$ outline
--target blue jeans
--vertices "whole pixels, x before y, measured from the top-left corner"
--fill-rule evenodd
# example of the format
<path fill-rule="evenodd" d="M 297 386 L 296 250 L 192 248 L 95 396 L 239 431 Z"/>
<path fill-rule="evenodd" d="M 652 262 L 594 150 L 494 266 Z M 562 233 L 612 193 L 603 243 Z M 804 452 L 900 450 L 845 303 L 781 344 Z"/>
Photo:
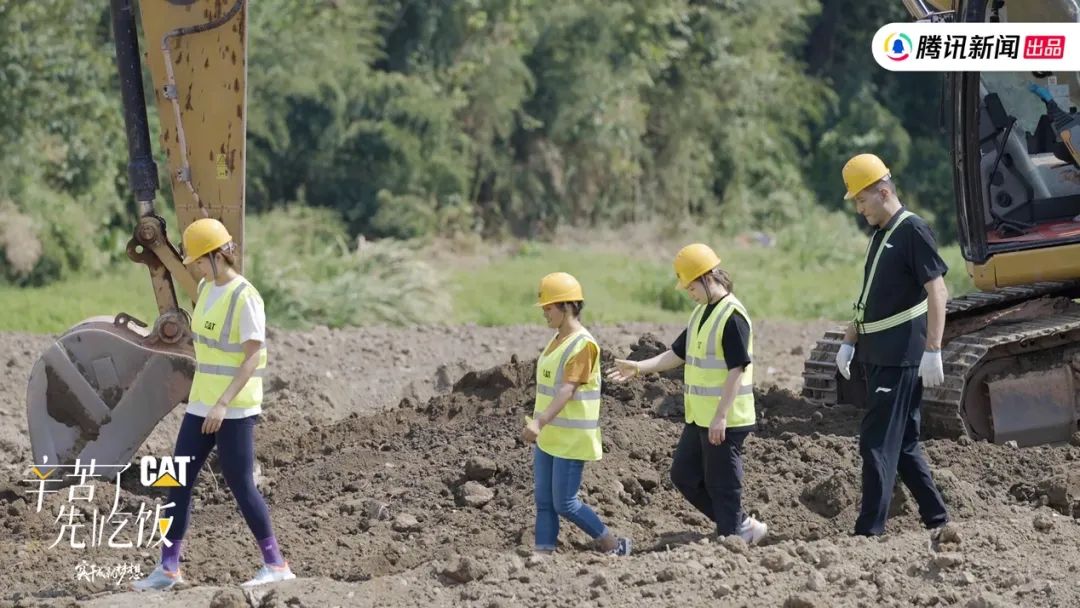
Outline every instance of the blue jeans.
<path fill-rule="evenodd" d="M 560 522 L 558 517 L 563 516 L 583 530 L 594 539 L 604 536 L 608 531 L 595 512 L 581 501 L 577 496 L 581 483 L 585 461 L 560 458 L 545 453 L 536 445 L 534 451 L 534 464 L 535 498 L 537 510 L 535 532 L 535 549 L 540 550 L 552 550 L 556 548 Z"/>

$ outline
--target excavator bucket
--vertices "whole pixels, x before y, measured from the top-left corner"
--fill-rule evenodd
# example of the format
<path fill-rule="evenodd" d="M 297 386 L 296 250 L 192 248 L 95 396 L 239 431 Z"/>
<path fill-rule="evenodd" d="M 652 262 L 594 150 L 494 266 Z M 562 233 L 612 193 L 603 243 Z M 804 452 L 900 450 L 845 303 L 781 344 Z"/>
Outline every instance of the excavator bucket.
<path fill-rule="evenodd" d="M 194 367 L 194 356 L 189 347 L 155 343 L 148 332 L 122 317 L 118 322 L 106 317 L 95 317 L 79 324 L 65 333 L 39 358 L 31 372 L 27 393 L 27 413 L 34 464 L 44 476 L 52 470 L 79 461 L 85 465 L 119 465 L 128 463 L 159 421 L 188 396 Z"/>
<path fill-rule="evenodd" d="M 197 299 L 196 279 L 182 263 L 182 257 L 168 237 L 164 220 L 154 207 L 159 177 L 150 142 L 145 92 L 152 89 L 176 215 L 175 235 L 195 220 L 209 216 L 224 222 L 238 248 L 238 270 L 242 270 L 244 235 L 244 187 L 245 181 L 247 0 L 109 0 L 129 154 L 128 182 L 137 204 L 138 218 L 126 250 L 130 260 L 147 266 L 159 314 L 151 327 L 124 315 L 88 319 L 62 334 L 33 366 L 27 390 L 27 414 L 34 464 L 42 475 L 73 464 L 126 465 L 160 420 L 188 397 L 195 367 L 189 317 L 176 297 L 178 284 L 189 303 Z M 152 88 L 144 88 L 143 68 L 152 76 Z M 146 48 L 141 50 L 137 26 L 140 21 Z"/>

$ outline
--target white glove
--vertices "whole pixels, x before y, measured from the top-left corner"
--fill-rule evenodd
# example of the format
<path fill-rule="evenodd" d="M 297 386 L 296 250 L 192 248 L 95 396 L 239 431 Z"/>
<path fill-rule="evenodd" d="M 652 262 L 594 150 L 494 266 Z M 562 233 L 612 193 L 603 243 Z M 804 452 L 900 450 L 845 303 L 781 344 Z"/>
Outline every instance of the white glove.
<path fill-rule="evenodd" d="M 935 387 L 942 384 L 944 380 L 944 375 L 941 351 L 925 351 L 922 357 L 919 369 L 919 374 L 925 387 Z"/>
<path fill-rule="evenodd" d="M 836 363 L 839 371 L 844 378 L 850 380 L 851 376 L 850 370 L 850 366 L 854 356 L 854 345 L 847 343 L 843 343 L 838 352 L 836 358 Z"/>

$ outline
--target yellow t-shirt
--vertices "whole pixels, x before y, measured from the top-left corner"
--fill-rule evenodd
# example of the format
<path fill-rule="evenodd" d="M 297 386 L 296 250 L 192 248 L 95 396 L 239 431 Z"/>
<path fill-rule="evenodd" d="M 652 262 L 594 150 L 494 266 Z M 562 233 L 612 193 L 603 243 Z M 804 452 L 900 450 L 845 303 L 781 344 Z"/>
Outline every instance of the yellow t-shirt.
<path fill-rule="evenodd" d="M 598 354 L 598 349 L 593 343 L 589 342 L 579 353 L 571 357 L 564 366 L 563 382 L 570 383 L 584 384 L 589 381 L 592 371 L 593 362 Z M 565 338 L 557 338 L 543 354 L 548 355 L 561 345 Z"/>

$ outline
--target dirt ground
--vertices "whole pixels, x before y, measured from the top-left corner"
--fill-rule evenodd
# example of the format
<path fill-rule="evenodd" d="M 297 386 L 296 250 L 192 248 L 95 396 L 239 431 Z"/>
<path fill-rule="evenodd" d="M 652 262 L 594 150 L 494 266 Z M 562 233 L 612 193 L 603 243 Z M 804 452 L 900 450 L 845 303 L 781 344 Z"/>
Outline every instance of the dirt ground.
<path fill-rule="evenodd" d="M 955 523 L 936 541 L 921 529 L 913 500 L 900 490 L 886 538 L 873 540 L 849 536 L 858 507 L 858 411 L 844 406 L 821 410 L 797 397 L 803 358 L 830 323 L 760 323 L 755 325 L 759 432 L 747 440 L 744 506 L 771 526 L 765 544 L 750 549 L 737 539 L 712 539 L 706 519 L 682 500 L 667 478 L 672 450 L 682 426 L 679 376 L 604 385 L 604 458 L 587 466 L 582 496 L 615 532 L 633 537 L 636 551 L 629 559 L 597 555 L 583 533 L 564 523 L 559 554 L 547 560 L 531 557 L 533 510 L 530 448 L 517 438 L 533 396 L 532 359 L 548 335 L 542 327 L 488 329 L 474 327 L 274 332 L 274 364 L 257 449 L 260 477 L 285 555 L 300 579 L 244 593 L 236 586 L 258 568 L 259 554 L 213 461 L 197 485 L 193 523 L 185 545 L 183 589 L 163 593 L 126 593 L 108 580 L 75 580 L 73 573 L 80 559 L 101 566 L 134 563 L 149 571 L 158 555 L 131 550 L 47 548 L 57 536 L 57 499 L 37 514 L 25 494 L 29 457 L 22 400 L 26 375 L 47 337 L 0 335 L 0 606 L 438 606 L 643 606 L 674 605 L 787 606 L 1080 606 L 1080 590 L 1074 585 L 1080 563 L 1080 446 L 1019 449 L 965 441 L 928 441 L 925 449 Z M 644 358 L 675 337 L 679 327 L 628 325 L 594 330 L 606 353 Z M 143 452 L 165 454 L 171 451 L 177 412 L 154 433 Z M 134 483 L 124 483 L 120 498 L 126 505 L 160 496 Z"/>

